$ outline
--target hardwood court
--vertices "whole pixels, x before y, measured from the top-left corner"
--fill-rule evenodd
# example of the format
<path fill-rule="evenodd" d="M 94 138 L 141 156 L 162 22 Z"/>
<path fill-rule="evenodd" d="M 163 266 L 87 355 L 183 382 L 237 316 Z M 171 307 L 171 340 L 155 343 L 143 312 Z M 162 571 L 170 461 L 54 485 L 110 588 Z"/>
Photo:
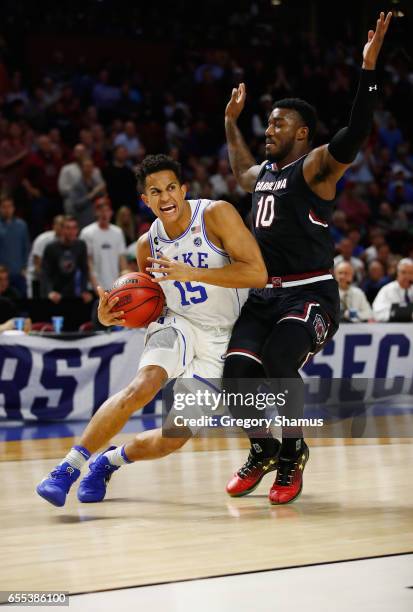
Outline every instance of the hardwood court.
<path fill-rule="evenodd" d="M 288 567 L 409 552 L 413 550 L 413 492 L 410 485 L 413 447 L 408 441 L 363 441 L 356 444 L 323 440 L 310 446 L 311 456 L 305 474 L 305 487 L 302 496 L 293 504 L 280 507 L 270 505 L 266 497 L 274 475 L 268 475 L 254 493 L 245 498 L 230 499 L 224 491 L 226 480 L 245 458 L 245 444 L 237 440 L 207 440 L 191 442 L 179 452 L 164 459 L 127 466 L 115 473 L 105 502 L 98 504 L 79 504 L 73 490 L 64 508 L 54 508 L 34 493 L 35 486 L 73 441 L 67 438 L 60 440 L 38 440 L 0 444 L 0 474 L 2 484 L 0 538 L 1 590 L 62 590 L 78 593 L 283 567 Z M 125 436 L 119 436 L 116 442 L 124 441 Z"/>

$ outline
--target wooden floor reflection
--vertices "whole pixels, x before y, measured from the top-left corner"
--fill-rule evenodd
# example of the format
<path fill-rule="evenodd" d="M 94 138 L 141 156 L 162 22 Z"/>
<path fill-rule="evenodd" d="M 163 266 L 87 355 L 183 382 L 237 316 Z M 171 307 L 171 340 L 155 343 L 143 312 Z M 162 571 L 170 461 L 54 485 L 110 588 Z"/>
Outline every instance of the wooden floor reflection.
<path fill-rule="evenodd" d="M 410 440 L 310 440 L 311 456 L 306 472 L 303 495 L 294 503 L 283 507 L 270 506 L 267 496 L 274 475 L 268 475 L 254 493 L 246 498 L 232 499 L 225 494 L 225 484 L 229 476 L 246 459 L 245 440 L 204 439 L 191 441 L 179 452 L 161 460 L 125 466 L 113 476 L 105 503 L 97 504 L 79 504 L 73 489 L 65 507 L 58 510 L 34 494 L 35 486 L 72 444 L 72 438 L 5 442 L 0 445 L 2 494 L 0 500 L 1 517 L 0 534 L 1 589 L 65 590 L 76 593 L 275 568 L 401 553 L 413 551 L 413 491 L 410 483 L 413 448 Z M 115 439 L 117 444 L 132 435 L 128 433 Z"/>

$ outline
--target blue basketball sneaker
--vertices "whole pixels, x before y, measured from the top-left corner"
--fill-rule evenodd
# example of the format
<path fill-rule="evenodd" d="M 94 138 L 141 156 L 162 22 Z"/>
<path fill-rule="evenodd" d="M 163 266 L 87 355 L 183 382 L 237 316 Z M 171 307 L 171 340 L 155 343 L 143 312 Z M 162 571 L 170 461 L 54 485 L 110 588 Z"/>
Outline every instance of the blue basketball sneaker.
<path fill-rule="evenodd" d="M 96 459 L 89 466 L 89 473 L 81 480 L 77 494 L 79 501 L 83 503 L 101 502 L 105 497 L 107 485 L 114 471 L 118 470 L 119 466 L 112 465 L 104 454 L 106 452 L 115 449 L 117 446 L 111 446 L 102 453 L 98 455 Z"/>
<path fill-rule="evenodd" d="M 60 507 L 65 505 L 66 497 L 72 485 L 80 475 L 80 470 L 73 467 L 68 463 L 64 462 L 56 467 L 36 488 L 37 493 L 43 498 L 52 504 Z"/>

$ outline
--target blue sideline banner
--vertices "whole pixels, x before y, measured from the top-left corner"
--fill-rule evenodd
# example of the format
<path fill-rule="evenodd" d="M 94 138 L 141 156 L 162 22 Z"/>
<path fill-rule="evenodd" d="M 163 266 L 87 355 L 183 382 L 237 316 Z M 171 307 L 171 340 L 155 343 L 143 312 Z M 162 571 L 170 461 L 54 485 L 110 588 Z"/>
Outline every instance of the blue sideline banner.
<path fill-rule="evenodd" d="M 26 336 L 0 335 L 0 416 L 12 419 L 66 420 L 89 419 L 107 397 L 120 390 L 135 376 L 144 344 L 145 330 L 129 330 L 117 332 L 100 334 L 70 341 L 31 335 Z"/>
<path fill-rule="evenodd" d="M 355 378 L 384 378 L 403 377 L 411 381 L 413 376 L 413 323 L 398 324 L 392 323 L 385 324 L 375 323 L 362 323 L 358 324 L 342 324 L 337 333 L 324 349 L 303 367 L 304 376 L 314 376 L 324 378 L 342 378 L 346 379 Z"/>
<path fill-rule="evenodd" d="M 38 336 L 9 336 L 5 334 L 0 336 L 0 418 L 16 419 L 63 420 L 88 419 L 109 395 L 117 392 L 129 383 L 136 373 L 143 346 L 144 330 L 131 330 L 107 334 L 97 335 L 71 341 L 54 339 Z M 413 373 L 413 324 L 350 324 L 342 326 L 332 341 L 303 368 L 304 377 L 344 378 L 397 379 L 401 383 L 411 384 Z"/>

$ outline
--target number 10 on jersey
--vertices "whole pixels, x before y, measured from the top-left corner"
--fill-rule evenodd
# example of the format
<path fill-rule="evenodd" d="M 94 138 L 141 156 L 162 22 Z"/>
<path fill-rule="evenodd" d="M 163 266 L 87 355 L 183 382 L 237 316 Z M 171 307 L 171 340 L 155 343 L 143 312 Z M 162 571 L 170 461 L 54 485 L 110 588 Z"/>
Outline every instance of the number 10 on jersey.
<path fill-rule="evenodd" d="M 257 204 L 258 209 L 257 214 L 255 225 L 256 228 L 263 227 L 270 227 L 274 219 L 275 214 L 274 205 L 275 203 L 273 195 L 267 195 L 260 198 Z"/>

